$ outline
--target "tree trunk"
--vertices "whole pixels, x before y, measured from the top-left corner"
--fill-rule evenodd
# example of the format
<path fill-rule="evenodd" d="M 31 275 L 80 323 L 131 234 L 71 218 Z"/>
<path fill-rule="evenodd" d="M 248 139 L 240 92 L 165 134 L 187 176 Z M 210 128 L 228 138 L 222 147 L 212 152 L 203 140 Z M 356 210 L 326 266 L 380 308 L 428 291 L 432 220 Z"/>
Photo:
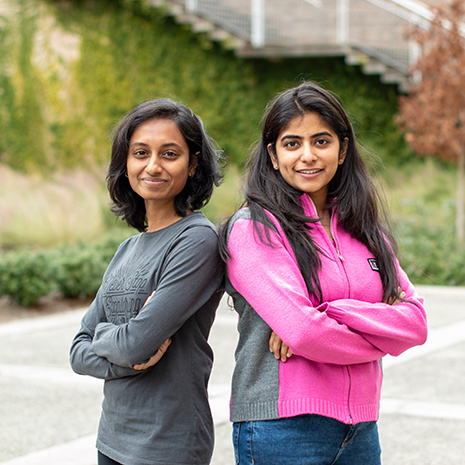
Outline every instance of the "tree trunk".
<path fill-rule="evenodd" d="M 463 151 L 458 155 L 457 166 L 457 173 L 458 177 L 457 182 L 457 200 L 456 223 L 456 227 L 457 239 L 462 246 L 464 243 L 464 192 L 465 158 L 465 152 Z"/>

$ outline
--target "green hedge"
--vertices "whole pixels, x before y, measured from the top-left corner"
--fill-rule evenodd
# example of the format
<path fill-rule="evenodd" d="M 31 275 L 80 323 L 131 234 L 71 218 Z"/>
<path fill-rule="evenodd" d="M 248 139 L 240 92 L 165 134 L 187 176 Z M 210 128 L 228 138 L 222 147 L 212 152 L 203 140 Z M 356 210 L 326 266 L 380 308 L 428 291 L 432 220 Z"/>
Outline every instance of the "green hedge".
<path fill-rule="evenodd" d="M 442 230 L 439 228 L 430 231 L 428 234 L 416 235 L 410 235 L 399 240 L 401 262 L 411 281 L 417 284 L 434 285 L 461 286 L 465 286 L 465 248 L 459 247 L 454 237 L 445 238 Z M 403 230 L 407 229 L 411 225 L 404 225 Z"/>
<path fill-rule="evenodd" d="M 53 249 L 37 251 L 22 249 L 1 253 L 0 258 L 0 296 L 8 296 L 22 306 L 32 306 L 37 304 L 40 298 L 54 291 L 60 292 L 63 297 L 83 299 L 95 295 L 100 285 L 102 277 L 110 261 L 122 240 L 128 236 L 128 230 L 116 229 L 97 243 L 89 244 L 66 244 Z"/>
<path fill-rule="evenodd" d="M 68 244 L 52 249 L 40 251 L 34 251 L 23 249 L 0 254 L 0 296 L 9 296 L 19 304 L 25 306 L 35 305 L 41 297 L 58 290 L 65 297 L 85 298 L 94 296 L 100 285 L 103 274 L 118 246 L 128 235 L 128 230 L 119 229 L 112 232 L 97 243 L 89 244 Z M 400 258 L 403 267 L 413 282 L 417 284 L 452 285 L 465 286 L 465 249 L 449 245 L 455 243 L 452 232 L 445 232 L 443 227 L 420 226 L 413 221 L 404 221 L 396 226 L 396 234 L 399 238 Z"/>
<path fill-rule="evenodd" d="M 34 252 L 26 250 L 19 250 L 5 253 L 0 256 L 0 296 L 9 296 L 21 305 L 26 306 L 35 305 L 40 297 L 47 295 L 54 290 L 54 284 L 53 280 L 54 272 L 54 265 L 53 260 L 50 260 L 51 255 L 44 252 Z"/>
<path fill-rule="evenodd" d="M 465 286 L 465 247 L 459 244 L 455 235 L 454 224 L 453 220 L 443 224 L 432 221 L 428 222 L 423 220 L 420 224 L 417 218 L 406 217 L 396 225 L 396 236 L 398 240 L 400 261 L 411 281 L 417 284 L 434 285 Z M 419 210 L 423 207 L 418 203 Z"/>

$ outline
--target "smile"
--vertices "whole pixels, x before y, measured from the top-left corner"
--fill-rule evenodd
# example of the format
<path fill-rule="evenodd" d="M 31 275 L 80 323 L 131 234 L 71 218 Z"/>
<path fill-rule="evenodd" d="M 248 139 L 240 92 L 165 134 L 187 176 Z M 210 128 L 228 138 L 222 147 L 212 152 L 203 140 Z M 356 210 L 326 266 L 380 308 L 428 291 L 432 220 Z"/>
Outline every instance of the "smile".
<path fill-rule="evenodd" d="M 158 186 L 163 184 L 167 181 L 166 180 L 158 178 L 142 178 L 141 181 L 150 186 Z"/>
<path fill-rule="evenodd" d="M 297 170 L 298 173 L 303 174 L 315 174 L 319 172 L 323 171 L 323 169 L 315 169 L 311 170 Z"/>

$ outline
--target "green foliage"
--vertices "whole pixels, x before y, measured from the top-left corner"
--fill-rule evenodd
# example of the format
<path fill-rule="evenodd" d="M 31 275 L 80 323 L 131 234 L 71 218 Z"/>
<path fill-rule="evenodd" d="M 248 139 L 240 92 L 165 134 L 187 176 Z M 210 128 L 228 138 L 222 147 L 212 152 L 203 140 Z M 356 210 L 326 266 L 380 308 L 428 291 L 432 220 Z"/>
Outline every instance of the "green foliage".
<path fill-rule="evenodd" d="M 455 237 L 455 224 L 454 220 L 455 208 L 454 192 L 455 184 L 455 172 L 448 164 L 432 159 L 424 159 L 422 163 L 405 165 L 402 170 L 392 170 L 389 178 L 384 180 L 386 195 L 389 200 L 391 212 L 393 216 L 394 231 L 399 243 L 399 252 L 401 264 L 413 282 L 420 284 L 453 285 L 465 285 L 465 248 L 459 245 Z"/>
<path fill-rule="evenodd" d="M 436 165 L 431 169 L 421 160 L 410 161 L 413 157 L 392 119 L 398 110 L 396 87 L 381 84 L 377 76 L 364 76 L 358 67 L 347 66 L 342 58 L 290 58 L 271 62 L 264 59 L 242 59 L 200 34 L 194 34 L 188 26 L 178 24 L 161 9 L 148 7 L 145 0 L 5 0 L 14 12 L 0 17 L 0 160 L 24 174 L 36 171 L 46 172 L 71 167 L 93 168 L 108 161 L 110 150 L 109 134 L 120 118 L 141 101 L 162 96 L 172 97 L 192 107 L 202 118 L 208 130 L 224 150 L 230 165 L 225 184 L 216 191 L 205 212 L 215 222 L 232 212 L 240 200 L 238 180 L 251 146 L 258 137 L 260 119 L 266 104 L 276 93 L 307 79 L 315 80 L 335 93 L 349 112 L 360 141 L 383 160 L 394 177 L 389 183 L 394 201 L 395 222 L 402 263 L 414 282 L 465 285 L 464 251 L 457 248 L 451 229 L 454 220 L 445 213 L 452 211 L 453 178 Z M 107 264 L 127 230 L 122 228 L 98 243 L 89 242 L 105 227 L 115 227 L 114 217 L 110 214 L 101 218 L 100 206 L 108 201 L 90 179 L 72 174 L 56 180 L 51 175 L 49 183 L 19 179 L 2 190 L 0 198 L 1 244 L 11 246 L 18 245 L 19 234 L 33 233 L 22 244 L 56 244 L 64 238 L 72 243 L 41 252 L 17 251 L 0 254 L 0 292 L 28 305 L 52 290 L 60 290 L 64 295 L 84 297 L 95 293 Z M 6 185 L 6 177 L 0 172 L 1 184 Z M 72 187 L 73 196 L 65 194 Z"/>
<path fill-rule="evenodd" d="M 36 252 L 25 249 L 20 249 L 0 255 L 0 295 L 10 296 L 21 305 L 28 306 L 35 305 L 39 298 L 50 293 L 54 288 L 53 284 L 54 267 L 53 263 L 46 252 Z"/>
<path fill-rule="evenodd" d="M 208 130 L 224 150 L 230 162 L 242 166 L 258 133 L 259 122 L 266 103 L 279 91 L 296 84 L 304 78 L 317 80 L 340 96 L 354 118 L 354 123 L 364 143 L 388 159 L 399 160 L 411 155 L 392 121 L 392 117 L 397 111 L 397 97 L 395 87 L 382 85 L 377 76 L 364 76 L 359 68 L 345 65 L 343 58 L 294 58 L 271 62 L 267 60 L 239 58 L 203 35 L 193 33 L 189 26 L 177 24 L 159 8 L 148 7 L 145 0 L 94 1 L 22 0 L 17 14 L 0 23 L 0 55 L 7 58 L 0 67 L 0 132 L 6 136 L 0 141 L 0 160 L 15 168 L 44 171 L 58 168 L 107 162 L 109 155 L 109 133 L 120 118 L 141 101 L 162 96 L 172 97 L 190 106 L 202 117 Z M 65 42 L 67 47 L 60 47 L 59 41 Z"/>
<path fill-rule="evenodd" d="M 402 171 L 390 171 L 391 179 L 378 179 L 384 186 L 394 214 L 394 233 L 398 239 L 401 264 L 413 282 L 419 284 L 452 285 L 465 286 L 465 249 L 459 247 L 454 238 L 453 221 L 454 201 L 450 200 L 454 187 L 454 174 L 450 167 L 429 159 L 421 165 L 406 165 Z M 93 296 L 99 287 L 104 272 L 119 244 L 134 231 L 123 227 L 116 228 L 113 218 L 113 228 L 96 242 L 91 241 L 65 244 L 38 252 L 29 248 L 6 252 L 0 255 L 0 295 L 8 295 L 23 305 L 34 305 L 40 297 L 52 291 L 59 291 L 63 296 L 83 298 Z M 231 165 L 226 171 L 225 182 L 221 188 L 215 190 L 213 198 L 204 211 L 215 223 L 236 209 L 240 201 L 239 184 L 240 170 Z M 432 180 L 425 184 L 424 179 Z"/>
<path fill-rule="evenodd" d="M 428 210 L 422 202 L 415 202 L 418 216 L 407 218 L 396 225 L 396 235 L 399 239 L 400 258 L 403 266 L 410 279 L 417 284 L 427 284 L 461 286 L 465 286 L 465 248 L 460 247 L 454 235 L 453 220 L 445 223 L 418 221 L 422 214 L 426 214 Z M 451 205 L 445 206 L 448 210 L 452 210 Z"/>
<path fill-rule="evenodd" d="M 240 175 L 241 173 L 235 165 L 230 165 L 225 169 L 223 182 L 219 188 L 214 189 L 212 197 L 210 201 L 202 210 L 205 215 L 215 224 L 219 224 L 222 219 L 234 213 L 239 207 L 242 200 L 241 195 L 241 182 Z"/>
<path fill-rule="evenodd" d="M 57 257 L 57 267 L 58 271 L 55 280 L 64 297 L 77 297 L 83 299 L 94 295 L 100 284 L 107 263 L 99 256 L 95 252 L 93 248 L 82 245 L 66 245 L 61 248 Z"/>
<path fill-rule="evenodd" d="M 48 130 L 42 118 L 41 106 L 39 97 L 42 93 L 41 83 L 34 68 L 30 62 L 33 53 L 34 37 L 36 30 L 36 23 L 34 18 L 36 14 L 36 7 L 27 0 L 19 0 L 17 4 L 17 16 L 14 23 L 4 18 L 0 25 L 0 56 L 2 57 L 0 67 L 0 132 L 2 136 L 0 144 L 0 160 L 15 168 L 27 169 L 45 161 L 45 152 L 44 139 Z"/>
<path fill-rule="evenodd" d="M 94 296 L 100 286 L 103 275 L 120 242 L 127 237 L 127 231 L 120 230 L 116 230 L 106 236 L 99 242 L 92 244 L 66 244 L 57 249 L 55 254 L 50 255 L 56 260 L 55 265 L 57 269 L 57 273 L 54 279 L 58 289 L 64 297 L 75 297 L 83 299 L 89 297 Z"/>
<path fill-rule="evenodd" d="M 40 298 L 47 295 L 53 291 L 58 291 L 65 297 L 84 298 L 94 296 L 100 285 L 103 274 L 118 246 L 129 234 L 128 230 L 117 229 L 108 234 L 98 242 L 90 244 L 66 244 L 53 249 L 46 249 L 39 252 L 28 249 L 20 249 L 4 253 L 0 257 L 0 296 L 9 296 L 22 306 L 31 306 L 37 304 Z"/>

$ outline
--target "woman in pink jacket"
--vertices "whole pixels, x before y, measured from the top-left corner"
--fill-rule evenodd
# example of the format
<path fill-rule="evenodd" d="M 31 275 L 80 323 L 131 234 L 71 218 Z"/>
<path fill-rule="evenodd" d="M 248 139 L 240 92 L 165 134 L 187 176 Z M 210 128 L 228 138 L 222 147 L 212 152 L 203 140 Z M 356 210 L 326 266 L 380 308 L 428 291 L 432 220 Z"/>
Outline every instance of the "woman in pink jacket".
<path fill-rule="evenodd" d="M 226 288 L 240 317 L 238 327 L 240 335 L 232 384 L 231 417 L 237 464 L 274 465 L 380 465 L 380 448 L 377 427 L 382 376 L 381 360 L 386 354 L 399 355 L 410 347 L 425 343 L 427 330 L 423 302 L 397 261 L 395 241 L 387 229 L 376 191 L 357 148 L 353 129 L 344 110 L 333 95 L 313 82 L 307 82 L 284 92 L 268 105 L 263 120 L 262 136 L 250 158 L 246 177 L 244 206 L 225 223 L 222 232 L 222 254 L 227 264 Z"/>

